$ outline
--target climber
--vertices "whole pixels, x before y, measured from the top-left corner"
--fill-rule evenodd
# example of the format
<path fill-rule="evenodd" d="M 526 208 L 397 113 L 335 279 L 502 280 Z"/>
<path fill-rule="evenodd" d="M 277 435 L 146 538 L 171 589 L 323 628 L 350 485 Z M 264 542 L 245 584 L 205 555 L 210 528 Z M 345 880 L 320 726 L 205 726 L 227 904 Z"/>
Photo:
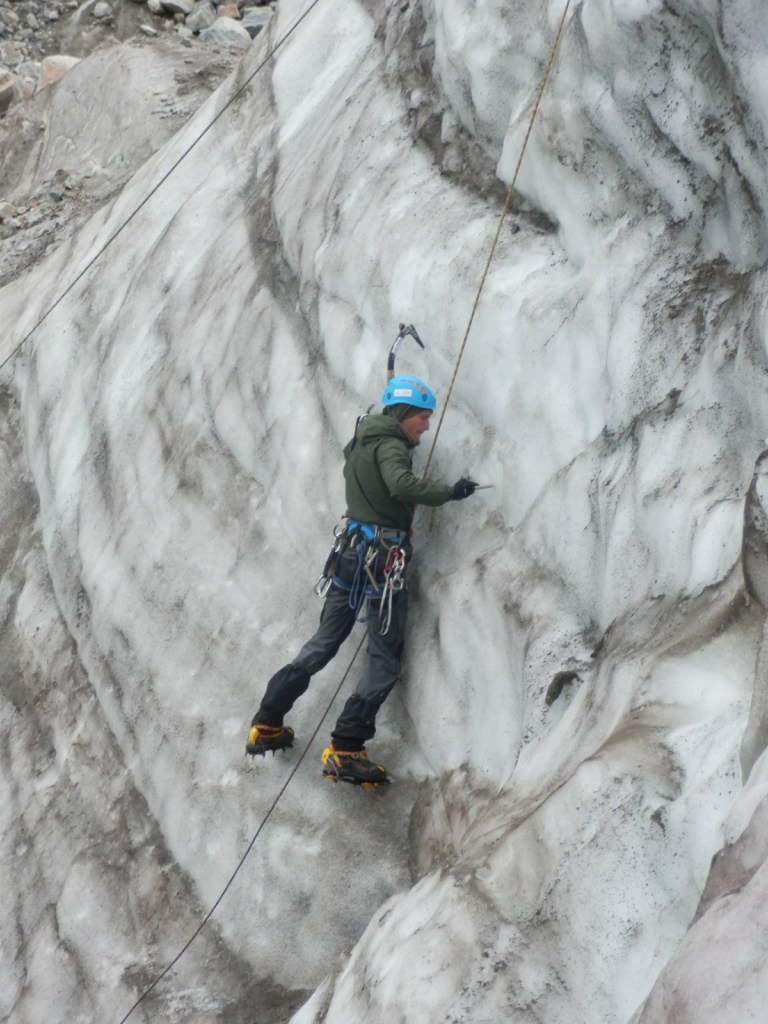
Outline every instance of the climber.
<path fill-rule="evenodd" d="M 329 663 L 351 631 L 364 605 L 367 609 L 368 662 L 353 694 L 349 697 L 332 731 L 331 744 L 322 752 L 323 774 L 333 779 L 374 786 L 389 782 L 385 768 L 369 761 L 364 744 L 374 736 L 376 714 L 400 676 L 407 608 L 404 571 L 412 550 L 409 537 L 415 505 L 437 506 L 471 496 L 479 485 L 464 477 L 451 486 L 420 479 L 412 472 L 412 453 L 429 426 L 437 402 L 431 389 L 419 379 L 399 375 L 390 380 L 382 397 L 383 412 L 359 418 L 353 439 L 345 446 L 346 524 L 336 530 L 337 539 L 318 587 L 326 596 L 318 630 L 291 662 L 272 675 L 252 724 L 245 751 L 252 755 L 288 748 L 294 741 L 293 729 L 284 725 L 284 717 L 307 688 L 311 677 Z"/>

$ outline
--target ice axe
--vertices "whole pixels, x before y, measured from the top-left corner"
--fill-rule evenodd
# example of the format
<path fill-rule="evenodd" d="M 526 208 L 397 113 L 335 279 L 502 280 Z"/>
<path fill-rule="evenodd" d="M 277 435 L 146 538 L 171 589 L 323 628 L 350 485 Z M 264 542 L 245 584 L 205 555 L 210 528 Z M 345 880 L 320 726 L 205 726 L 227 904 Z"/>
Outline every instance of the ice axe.
<path fill-rule="evenodd" d="M 412 336 L 419 346 L 424 350 L 425 347 L 418 334 L 413 324 L 407 325 L 401 323 L 399 326 L 399 332 L 389 352 L 387 367 L 387 381 L 392 380 L 395 375 L 395 361 L 397 352 L 403 340 L 408 336 Z"/>

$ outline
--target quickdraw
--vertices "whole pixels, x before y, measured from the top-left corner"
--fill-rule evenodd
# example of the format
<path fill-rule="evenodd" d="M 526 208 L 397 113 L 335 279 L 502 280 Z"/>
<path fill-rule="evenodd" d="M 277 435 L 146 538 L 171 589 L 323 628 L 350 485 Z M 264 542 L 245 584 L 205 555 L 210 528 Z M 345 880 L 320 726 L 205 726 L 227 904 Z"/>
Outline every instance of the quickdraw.
<path fill-rule="evenodd" d="M 333 530 L 335 540 L 324 566 L 323 570 L 314 588 L 315 594 L 320 597 L 325 597 L 332 583 L 335 570 L 342 552 L 346 549 L 349 541 L 346 522 L 342 519 Z"/>
<path fill-rule="evenodd" d="M 406 561 L 406 555 L 404 549 L 398 546 L 393 546 L 390 550 L 384 572 L 385 584 L 379 610 L 380 635 L 386 636 L 391 625 L 394 595 L 404 589 L 405 583 L 404 577 Z"/>
<path fill-rule="evenodd" d="M 376 572 L 378 557 L 378 530 L 371 539 L 364 535 L 358 541 L 355 547 L 357 555 L 357 566 L 350 589 L 349 598 L 349 605 L 358 615 L 365 601 L 366 597 L 373 598 L 377 597 L 381 588 L 376 579 Z M 359 621 L 365 621 L 363 616 Z"/>

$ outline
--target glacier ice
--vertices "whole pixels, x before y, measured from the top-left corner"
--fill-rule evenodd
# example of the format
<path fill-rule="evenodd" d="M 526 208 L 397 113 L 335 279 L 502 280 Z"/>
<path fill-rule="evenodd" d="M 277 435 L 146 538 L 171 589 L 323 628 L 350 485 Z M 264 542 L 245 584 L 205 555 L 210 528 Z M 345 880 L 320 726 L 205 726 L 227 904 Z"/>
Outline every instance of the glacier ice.
<path fill-rule="evenodd" d="M 493 489 L 418 522 L 406 677 L 383 711 L 374 749 L 397 779 L 384 800 L 362 800 L 319 779 L 317 741 L 201 939 L 133 1017 L 137 1020 L 449 1021 L 461 1024 L 722 1020 L 724 991 L 732 1020 L 745 1023 L 762 1006 L 765 765 L 758 745 L 746 786 L 740 771 L 740 744 L 763 683 L 756 671 L 764 611 L 745 589 L 741 560 L 745 498 L 768 431 L 764 280 L 766 232 L 764 44 L 759 5 L 590 1 L 573 6 L 429 472 L 450 479 L 469 471 Z M 400 321 L 416 323 L 427 350 L 401 349 L 400 360 L 444 396 L 562 4 L 336 3 L 332 17 L 318 5 L 259 75 L 239 90 L 303 7 L 285 0 L 226 83 L 80 228 L 0 290 L 4 326 L 0 359 L 25 344 L 2 372 L 1 622 L 2 889 L 14 896 L 0 926 L 2 1019 L 22 1024 L 65 1007 L 69 1020 L 119 1019 L 216 900 L 289 772 L 292 756 L 245 764 L 245 730 L 265 680 L 312 629 L 319 608 L 310 591 L 343 505 L 340 453 L 358 414 L 381 394 L 386 353 Z M 326 711 L 352 650 L 316 680 L 291 719 L 301 745 Z M 25 342 L 40 318 L 121 226 L 120 233 Z M 551 679 L 565 670 L 570 682 L 548 703 Z M 172 175 L 134 212 L 194 142 Z"/>

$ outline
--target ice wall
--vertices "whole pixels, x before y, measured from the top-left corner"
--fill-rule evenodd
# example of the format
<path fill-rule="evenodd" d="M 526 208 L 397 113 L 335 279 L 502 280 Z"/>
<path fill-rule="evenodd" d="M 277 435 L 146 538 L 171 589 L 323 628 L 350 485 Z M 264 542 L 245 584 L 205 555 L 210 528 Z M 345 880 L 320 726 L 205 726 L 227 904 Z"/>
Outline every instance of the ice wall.
<path fill-rule="evenodd" d="M 383 801 L 360 800 L 319 780 L 322 732 L 211 926 L 210 936 L 134 1015 L 136 1020 L 284 1019 L 315 989 L 294 1022 L 378 1021 L 653 1022 L 694 1020 L 695 1000 L 671 1009 L 663 987 L 711 980 L 712 1002 L 728 963 L 718 953 L 727 888 L 713 874 L 708 902 L 688 936 L 715 853 L 738 840 L 766 792 L 761 754 L 744 791 L 738 754 L 753 698 L 763 609 L 745 589 L 741 562 L 744 498 L 768 431 L 764 390 L 765 98 L 756 69 L 764 59 L 757 4 L 574 3 L 431 469 L 448 480 L 469 471 L 494 489 L 417 522 L 411 630 L 403 684 L 383 711 L 375 751 L 397 780 Z M 562 5 L 437 2 L 377 6 L 344 0 L 329 14 L 318 6 L 48 318 L 6 371 L 3 495 L 3 745 L 3 880 L 16 905 L 2 923 L 4 1018 L 30 1023 L 55 1003 L 86 1019 L 120 1016 L 221 890 L 288 772 L 292 757 L 245 764 L 244 732 L 264 682 L 312 629 L 319 607 L 310 593 L 343 502 L 340 453 L 358 414 L 380 395 L 387 349 L 401 320 L 416 323 L 428 350 L 402 350 L 401 363 L 445 395 L 510 174 Z M 48 259 L 0 292 L 8 353 L 230 99 L 302 9 L 288 1 L 227 84 L 133 178 L 121 195 Z M 348 664 L 341 655 L 293 713 L 299 746 L 311 736 Z M 748 936 L 739 947 L 744 1022 L 759 1003 L 762 945 Z M 745 916 L 759 914 L 761 854 L 753 854 L 754 879 L 738 895 Z M 71 814 L 78 827 L 40 838 L 40 822 Z M 44 985 L 52 956 L 59 965 L 55 990 Z"/>

